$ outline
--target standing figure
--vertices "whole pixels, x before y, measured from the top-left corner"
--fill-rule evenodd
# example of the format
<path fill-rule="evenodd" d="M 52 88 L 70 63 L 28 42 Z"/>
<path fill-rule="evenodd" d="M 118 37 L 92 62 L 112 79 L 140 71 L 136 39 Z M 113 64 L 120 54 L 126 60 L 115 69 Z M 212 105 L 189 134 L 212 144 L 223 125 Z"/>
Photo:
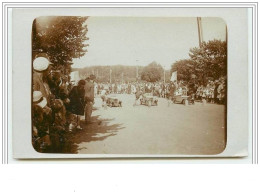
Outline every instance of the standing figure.
<path fill-rule="evenodd" d="M 171 101 L 173 104 L 173 98 L 174 100 L 175 93 L 178 88 L 177 83 L 175 80 L 173 84 L 172 81 L 169 86 L 169 93 L 168 106 L 170 106 Z"/>
<path fill-rule="evenodd" d="M 138 88 L 135 94 L 135 101 L 133 105 L 134 106 L 136 106 L 138 101 L 142 95 L 143 94 L 140 88 Z"/>
<path fill-rule="evenodd" d="M 69 94 L 70 101 L 69 110 L 72 113 L 76 115 L 77 115 L 77 122 L 76 127 L 79 129 L 81 129 L 80 124 L 80 120 L 79 115 L 83 116 L 84 115 L 85 101 L 85 90 L 84 88 L 86 83 L 84 80 L 80 80 L 78 83 L 78 85 L 73 87 Z"/>
<path fill-rule="evenodd" d="M 106 105 L 107 97 L 107 93 L 108 95 L 107 90 L 103 89 L 101 92 L 102 106 L 106 111 L 107 107 L 107 103 Z"/>
<path fill-rule="evenodd" d="M 95 76 L 93 75 L 89 75 L 91 76 L 86 79 L 85 90 L 85 100 L 86 104 L 85 109 L 85 122 L 88 123 L 86 124 L 91 123 L 91 118 L 92 112 L 94 101 L 94 84 Z"/>

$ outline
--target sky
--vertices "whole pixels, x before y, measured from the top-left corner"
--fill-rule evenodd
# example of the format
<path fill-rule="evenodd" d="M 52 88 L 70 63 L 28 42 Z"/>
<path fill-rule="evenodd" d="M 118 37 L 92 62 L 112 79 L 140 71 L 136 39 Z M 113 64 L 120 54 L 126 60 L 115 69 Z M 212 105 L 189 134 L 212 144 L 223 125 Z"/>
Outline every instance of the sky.
<path fill-rule="evenodd" d="M 120 65 L 145 66 L 154 61 L 160 64 L 166 69 L 170 69 L 171 65 L 178 60 L 189 58 L 189 49 L 195 47 L 199 47 L 199 43 L 197 21 L 196 17 L 191 18 L 185 17 L 100 17 L 89 17 L 87 20 L 88 30 L 87 37 L 89 37 L 87 52 L 83 57 L 73 60 L 73 68 L 83 68 L 88 66 L 105 65 Z M 216 39 L 224 41 L 226 40 L 226 23 L 220 18 L 215 18 L 208 17 L 204 18 L 201 18 L 203 39 L 205 41 Z"/>

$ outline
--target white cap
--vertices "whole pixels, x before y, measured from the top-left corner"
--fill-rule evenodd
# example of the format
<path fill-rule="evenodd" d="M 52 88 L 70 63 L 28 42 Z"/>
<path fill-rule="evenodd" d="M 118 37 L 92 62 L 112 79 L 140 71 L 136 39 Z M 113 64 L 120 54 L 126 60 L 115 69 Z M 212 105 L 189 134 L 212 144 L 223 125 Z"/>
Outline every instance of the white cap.
<path fill-rule="evenodd" d="M 44 71 L 48 68 L 50 63 L 48 59 L 44 57 L 40 57 L 36 58 L 33 62 L 33 66 L 34 70 L 38 71 L 39 72 Z"/>
<path fill-rule="evenodd" d="M 45 97 L 43 97 L 42 93 L 39 91 L 34 91 L 33 94 L 33 103 L 38 105 L 43 108 L 44 107 L 47 105 L 47 101 Z"/>

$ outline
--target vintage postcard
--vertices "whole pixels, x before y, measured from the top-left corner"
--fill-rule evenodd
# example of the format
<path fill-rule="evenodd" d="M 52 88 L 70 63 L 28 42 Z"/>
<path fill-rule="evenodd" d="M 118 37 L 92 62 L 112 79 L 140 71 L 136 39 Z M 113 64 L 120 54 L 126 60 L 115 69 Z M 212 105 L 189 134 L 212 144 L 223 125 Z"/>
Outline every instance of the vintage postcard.
<path fill-rule="evenodd" d="M 93 10 L 75 9 L 68 15 L 65 10 L 50 13 L 43 9 L 33 12 L 30 17 L 25 13 L 27 40 L 26 53 L 27 57 L 22 60 L 27 65 L 20 68 L 28 79 L 23 84 L 26 88 L 27 105 L 22 110 L 28 120 L 27 128 L 17 129 L 18 125 L 14 125 L 14 158 L 77 158 L 100 157 L 197 157 L 247 156 L 247 119 L 242 120 L 247 103 L 239 109 L 234 97 L 238 97 L 237 93 L 243 93 L 247 86 L 242 83 L 240 79 L 247 79 L 247 75 L 239 78 L 241 72 L 231 71 L 239 67 L 245 73 L 249 65 L 240 66 L 235 62 L 244 63 L 247 59 L 247 49 L 234 45 L 237 34 L 246 35 L 247 31 L 231 23 L 234 15 L 222 14 L 189 14 L 181 16 L 177 14 L 159 15 L 140 14 L 138 11 L 131 14 L 93 14 Z M 13 28 L 23 28 L 17 24 L 23 13 L 19 10 L 13 10 Z M 22 52 L 17 44 L 14 48 L 14 71 L 18 66 L 19 56 Z M 247 23 L 247 11 L 242 9 L 233 11 L 241 14 L 243 24 Z M 18 81 L 17 70 L 12 77 Z M 241 99 L 247 101 L 247 93 Z M 243 43 L 248 40 L 239 37 Z M 16 114 L 14 122 L 20 117 Z M 234 52 L 239 59 L 234 59 Z M 18 36 L 15 31 L 12 37 Z M 19 137 L 23 132 L 27 135 Z M 242 127 L 237 118 L 241 119 Z M 27 144 L 18 146 L 21 142 Z M 190 11 L 183 9 L 185 13 Z"/>

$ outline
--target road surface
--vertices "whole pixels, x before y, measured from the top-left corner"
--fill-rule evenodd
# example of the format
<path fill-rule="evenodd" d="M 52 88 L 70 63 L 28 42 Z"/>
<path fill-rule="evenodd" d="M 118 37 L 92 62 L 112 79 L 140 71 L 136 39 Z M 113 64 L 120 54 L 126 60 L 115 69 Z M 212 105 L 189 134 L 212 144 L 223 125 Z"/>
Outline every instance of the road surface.
<path fill-rule="evenodd" d="M 117 94 L 116 96 L 123 101 L 123 107 L 116 107 L 104 109 L 100 97 L 95 98 L 95 103 L 92 118 L 93 124 L 84 125 L 84 117 L 82 117 L 82 124 L 83 130 L 74 132 L 66 151 L 68 153 L 97 154 L 161 154 L 165 155 L 170 154 L 192 154 L 196 155 L 215 154 L 221 153 L 225 147 L 225 109 L 224 105 L 210 104 L 203 105 L 197 101 L 194 105 L 185 106 L 181 104 L 171 104 L 169 107 L 166 99 L 159 98 L 158 106 L 154 106 L 150 107 L 142 105 L 133 106 L 135 96 L 126 94 Z"/>

